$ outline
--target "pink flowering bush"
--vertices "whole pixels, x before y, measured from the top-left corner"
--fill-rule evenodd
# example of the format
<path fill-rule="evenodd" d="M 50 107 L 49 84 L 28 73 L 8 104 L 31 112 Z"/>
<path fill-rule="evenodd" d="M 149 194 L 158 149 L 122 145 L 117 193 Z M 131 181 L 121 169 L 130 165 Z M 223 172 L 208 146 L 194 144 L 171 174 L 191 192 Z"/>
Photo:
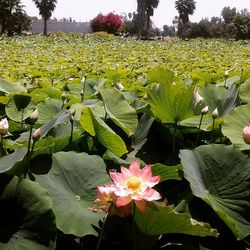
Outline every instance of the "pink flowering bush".
<path fill-rule="evenodd" d="M 134 160 L 131 164 L 128 169 L 122 166 L 121 168 L 121 172 L 111 172 L 110 176 L 114 183 L 115 184 L 105 184 L 104 186 L 98 187 L 98 198 L 95 202 L 103 211 L 107 212 L 112 204 L 119 208 L 122 208 L 127 215 L 130 208 L 130 203 L 134 202 L 135 204 L 142 213 L 145 209 L 145 201 L 152 201 L 161 199 L 161 195 L 155 190 L 151 187 L 153 187 L 160 182 L 160 176 L 152 176 L 152 168 L 150 164 L 141 169 L 137 161 Z"/>
<path fill-rule="evenodd" d="M 110 14 L 104 15 L 100 14 L 96 16 L 92 21 L 91 19 L 91 26 L 93 31 L 95 32 L 104 31 L 111 34 L 116 34 L 118 31 L 122 26 L 122 20 L 120 16 L 113 13 L 108 13 Z"/>

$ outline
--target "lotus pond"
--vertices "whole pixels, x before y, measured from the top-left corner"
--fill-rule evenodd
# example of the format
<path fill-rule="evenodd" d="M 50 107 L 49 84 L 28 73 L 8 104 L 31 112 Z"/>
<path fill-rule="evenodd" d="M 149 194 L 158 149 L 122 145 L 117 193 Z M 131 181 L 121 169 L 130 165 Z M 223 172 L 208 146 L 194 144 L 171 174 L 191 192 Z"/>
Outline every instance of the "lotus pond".
<path fill-rule="evenodd" d="M 250 247 L 250 126 L 250 41 L 201 40 L 181 41 L 140 41 L 109 36 L 102 34 L 91 35 L 63 34 L 59 33 L 46 37 L 38 36 L 6 38 L 0 37 L 0 220 L 0 249 L 134 249 L 198 249 L 227 249 L 244 250 Z"/>

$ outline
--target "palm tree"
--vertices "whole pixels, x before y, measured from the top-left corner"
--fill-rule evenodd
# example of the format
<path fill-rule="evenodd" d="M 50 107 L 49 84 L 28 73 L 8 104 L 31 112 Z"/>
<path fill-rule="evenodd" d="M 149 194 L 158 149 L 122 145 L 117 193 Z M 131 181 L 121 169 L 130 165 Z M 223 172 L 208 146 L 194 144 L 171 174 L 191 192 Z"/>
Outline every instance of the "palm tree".
<path fill-rule="evenodd" d="M 179 14 L 179 17 L 182 22 L 184 25 L 189 22 L 189 15 L 192 15 L 194 12 L 196 8 L 196 2 L 193 0 L 178 0 L 176 1 L 175 2 L 175 7 L 177 10 Z"/>
<path fill-rule="evenodd" d="M 9 23 L 12 17 L 12 15 L 16 8 L 22 7 L 20 5 L 21 0 L 2 0 L 4 1 L 0 1 L 0 25 L 1 27 L 0 34 L 6 33 L 5 32 L 7 29 Z"/>
<path fill-rule="evenodd" d="M 150 18 L 150 16 L 153 16 L 154 10 L 154 9 L 158 7 L 159 1 L 160 0 L 137 0 L 137 4 L 138 22 L 138 36 L 140 39 L 143 31 L 144 30 L 145 30 L 147 34 L 147 36 L 149 36 Z"/>
<path fill-rule="evenodd" d="M 52 15 L 53 11 L 54 11 L 56 6 L 57 0 L 33 0 L 33 1 L 38 9 L 39 9 L 39 13 L 42 17 L 44 21 L 44 30 L 43 34 L 46 35 L 47 35 L 47 22 Z"/>

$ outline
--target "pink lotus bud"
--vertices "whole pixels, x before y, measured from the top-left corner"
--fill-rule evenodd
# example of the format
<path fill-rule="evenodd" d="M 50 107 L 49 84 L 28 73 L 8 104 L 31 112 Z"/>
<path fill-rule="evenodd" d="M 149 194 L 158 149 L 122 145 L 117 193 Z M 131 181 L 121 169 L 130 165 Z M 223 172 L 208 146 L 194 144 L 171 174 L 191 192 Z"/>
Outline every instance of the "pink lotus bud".
<path fill-rule="evenodd" d="M 39 128 L 35 130 L 32 136 L 32 138 L 34 141 L 38 141 L 41 137 L 42 133 L 40 128 Z"/>
<path fill-rule="evenodd" d="M 0 135 L 6 135 L 8 132 L 9 127 L 8 120 L 5 118 L 1 120 L 0 123 Z"/>
<path fill-rule="evenodd" d="M 244 127 L 243 132 L 243 139 L 245 143 L 250 144 L 250 125 L 248 125 Z"/>

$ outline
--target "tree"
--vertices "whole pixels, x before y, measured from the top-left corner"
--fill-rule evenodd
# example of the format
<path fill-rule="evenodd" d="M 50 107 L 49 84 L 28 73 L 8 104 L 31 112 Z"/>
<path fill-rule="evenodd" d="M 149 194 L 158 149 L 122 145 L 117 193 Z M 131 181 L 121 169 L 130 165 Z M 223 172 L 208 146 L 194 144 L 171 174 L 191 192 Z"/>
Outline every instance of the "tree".
<path fill-rule="evenodd" d="M 232 8 L 232 9 L 229 7 L 224 7 L 221 12 L 221 16 L 222 16 L 225 23 L 226 24 L 227 24 L 231 23 L 233 19 L 236 15 L 237 11 L 236 12 L 236 8 Z"/>
<path fill-rule="evenodd" d="M 233 37 L 237 40 L 241 39 L 245 39 L 247 38 L 249 22 L 248 17 L 239 13 L 237 13 L 232 20 L 232 21 L 229 26 L 230 31 Z"/>
<path fill-rule="evenodd" d="M 24 6 L 22 5 L 20 0 L 1 0 L 0 3 L 0 23 L 1 29 L 0 34 L 3 34 L 7 32 L 9 36 L 15 34 L 13 33 L 20 34 L 24 30 L 29 30 L 31 22 L 30 18 L 28 17 L 23 9 Z"/>
<path fill-rule="evenodd" d="M 20 0 L 1 0 L 0 3 L 0 20 L 1 30 L 0 34 L 4 34 L 6 32 L 8 24 L 11 18 L 12 14 L 16 7 L 20 4 Z"/>
<path fill-rule="evenodd" d="M 10 21 L 7 28 L 8 35 L 11 36 L 14 34 L 16 34 L 20 35 L 24 30 L 28 31 L 30 28 L 31 24 L 31 20 L 27 15 L 20 5 L 20 8 L 17 8 L 13 13 L 10 19 Z"/>
<path fill-rule="evenodd" d="M 183 37 L 185 37 L 185 32 L 187 28 L 189 21 L 189 15 L 192 15 L 194 12 L 196 8 L 196 2 L 193 0 L 178 0 L 176 1 L 175 2 L 175 7 L 177 10 L 179 14 L 179 15 L 178 34 L 182 36 Z"/>
<path fill-rule="evenodd" d="M 44 29 L 43 34 L 46 35 L 47 35 L 47 22 L 52 15 L 53 11 L 54 11 L 56 6 L 57 0 L 33 0 L 33 1 L 38 9 L 39 9 L 39 13 L 42 17 L 44 21 Z"/>
<path fill-rule="evenodd" d="M 159 1 L 160 0 L 137 0 L 137 11 L 138 15 L 137 19 L 138 21 L 138 38 L 141 38 L 143 31 L 145 31 L 147 35 L 148 37 L 149 35 L 150 21 L 150 17 L 153 16 L 154 12 L 154 9 L 158 7 Z"/>
<path fill-rule="evenodd" d="M 189 22 L 189 15 L 192 15 L 194 12 L 196 8 L 196 2 L 193 0 L 179 0 L 175 1 L 175 7 L 177 10 L 179 14 L 179 17 L 182 21 L 184 25 L 185 24 Z"/>

